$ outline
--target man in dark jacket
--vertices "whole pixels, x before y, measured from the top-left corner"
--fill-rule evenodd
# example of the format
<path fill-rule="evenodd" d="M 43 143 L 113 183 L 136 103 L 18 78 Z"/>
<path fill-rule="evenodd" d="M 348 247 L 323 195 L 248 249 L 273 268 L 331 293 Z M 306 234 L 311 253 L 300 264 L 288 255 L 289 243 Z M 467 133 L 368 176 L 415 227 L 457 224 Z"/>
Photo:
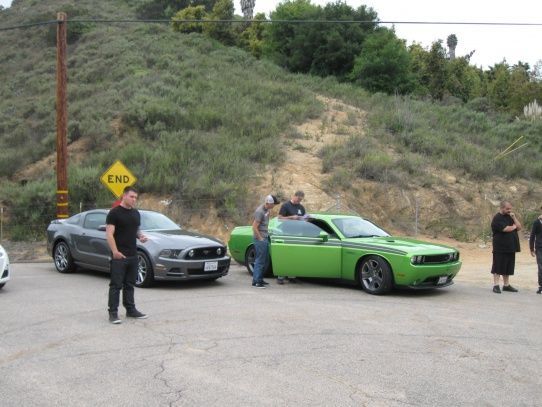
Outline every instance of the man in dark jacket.
<path fill-rule="evenodd" d="M 512 206 L 510 202 L 506 201 L 502 201 L 500 205 L 500 210 L 494 217 L 491 224 L 493 235 L 493 262 L 491 272 L 494 278 L 494 282 L 493 293 L 501 293 L 499 282 L 501 274 L 503 279 L 503 287 L 502 291 L 517 292 L 518 290 L 509 284 L 509 276 L 514 275 L 515 261 L 515 253 L 520 251 L 519 237 L 517 232 L 522 229 L 522 225 L 512 211 Z"/>
<path fill-rule="evenodd" d="M 537 295 L 542 293 L 542 214 L 539 218 L 534 221 L 532 227 L 529 242 L 529 244 L 531 255 L 537 259 L 538 271 L 538 283 L 539 287 L 537 291 Z"/>

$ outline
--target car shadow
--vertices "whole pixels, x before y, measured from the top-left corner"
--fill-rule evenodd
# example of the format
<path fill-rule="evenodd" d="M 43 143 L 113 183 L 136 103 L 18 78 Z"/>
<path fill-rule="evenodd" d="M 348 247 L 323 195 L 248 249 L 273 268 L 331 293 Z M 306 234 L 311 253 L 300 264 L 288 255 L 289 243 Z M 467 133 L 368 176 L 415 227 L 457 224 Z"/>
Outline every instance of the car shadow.
<path fill-rule="evenodd" d="M 204 279 L 198 280 L 174 281 L 156 281 L 149 287 L 136 287 L 139 289 L 191 289 L 215 287 L 223 285 L 220 278 L 216 280 L 208 280 Z M 101 278 L 105 280 L 109 280 L 111 275 L 107 272 L 98 271 L 94 270 L 81 268 L 79 267 L 76 272 L 76 274 L 89 276 Z"/>
<path fill-rule="evenodd" d="M 401 287 L 393 288 L 390 292 L 385 294 L 386 297 L 402 297 L 406 298 L 411 297 L 422 298 L 427 297 L 429 298 L 434 297 L 438 297 L 442 295 L 446 295 L 446 291 L 454 285 L 446 287 L 440 288 L 416 289 Z M 332 279 L 304 278 L 298 278 L 296 279 L 305 284 L 310 284 L 335 287 L 353 290 L 360 291 L 367 295 L 371 295 L 363 290 L 360 286 L 352 282 L 348 281 Z"/>

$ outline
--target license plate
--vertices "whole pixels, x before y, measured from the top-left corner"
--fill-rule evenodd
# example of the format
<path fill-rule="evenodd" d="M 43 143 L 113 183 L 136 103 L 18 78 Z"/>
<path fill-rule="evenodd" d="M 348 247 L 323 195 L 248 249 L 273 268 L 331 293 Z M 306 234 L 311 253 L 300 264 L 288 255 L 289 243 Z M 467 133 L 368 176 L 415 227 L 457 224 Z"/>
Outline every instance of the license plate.
<path fill-rule="evenodd" d="M 448 278 L 447 276 L 443 276 L 439 277 L 437 284 L 439 285 L 443 284 L 447 282 Z"/>
<path fill-rule="evenodd" d="M 218 269 L 218 262 L 216 261 L 212 262 L 205 262 L 204 265 L 204 271 L 217 271 Z"/>

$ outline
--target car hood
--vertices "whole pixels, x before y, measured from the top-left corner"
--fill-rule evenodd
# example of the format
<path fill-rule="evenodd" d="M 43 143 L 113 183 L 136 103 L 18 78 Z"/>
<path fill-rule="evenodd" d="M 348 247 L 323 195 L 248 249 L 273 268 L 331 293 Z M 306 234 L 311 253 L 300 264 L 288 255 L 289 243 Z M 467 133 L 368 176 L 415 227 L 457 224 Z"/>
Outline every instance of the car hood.
<path fill-rule="evenodd" d="M 408 254 L 413 255 L 420 254 L 427 255 L 447 253 L 458 251 L 450 246 L 431 243 L 403 237 L 386 236 L 386 237 L 354 238 L 345 239 L 345 241 L 354 245 L 357 245 L 374 248 L 375 250 L 382 249 L 388 251 L 397 252 L 397 254 Z"/>
<path fill-rule="evenodd" d="M 209 246 L 225 246 L 221 241 L 212 237 L 194 232 L 179 229 L 179 230 L 144 231 L 143 232 L 152 242 L 164 248 L 208 247 Z"/>

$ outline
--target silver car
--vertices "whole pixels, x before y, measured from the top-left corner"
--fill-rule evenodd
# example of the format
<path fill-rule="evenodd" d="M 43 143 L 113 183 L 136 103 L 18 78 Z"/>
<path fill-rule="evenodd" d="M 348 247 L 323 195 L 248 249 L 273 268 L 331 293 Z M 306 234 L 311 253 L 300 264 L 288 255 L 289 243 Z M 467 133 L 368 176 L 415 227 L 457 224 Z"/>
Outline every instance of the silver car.
<path fill-rule="evenodd" d="M 200 279 L 215 280 L 228 274 L 231 259 L 227 254 L 225 245 L 218 239 L 185 230 L 163 214 L 154 211 L 140 210 L 141 218 L 141 230 L 150 239 L 144 243 L 137 242 L 138 260 L 139 264 L 136 285 L 142 287 L 148 287 L 156 280 L 171 280 L 175 281 Z M 66 219 L 52 221 L 47 228 L 47 247 L 53 258 L 56 269 L 62 273 L 74 272 L 77 266 L 88 269 L 110 272 L 111 253 L 106 240 L 105 226 L 108 210 L 98 209 L 83 212 Z"/>

